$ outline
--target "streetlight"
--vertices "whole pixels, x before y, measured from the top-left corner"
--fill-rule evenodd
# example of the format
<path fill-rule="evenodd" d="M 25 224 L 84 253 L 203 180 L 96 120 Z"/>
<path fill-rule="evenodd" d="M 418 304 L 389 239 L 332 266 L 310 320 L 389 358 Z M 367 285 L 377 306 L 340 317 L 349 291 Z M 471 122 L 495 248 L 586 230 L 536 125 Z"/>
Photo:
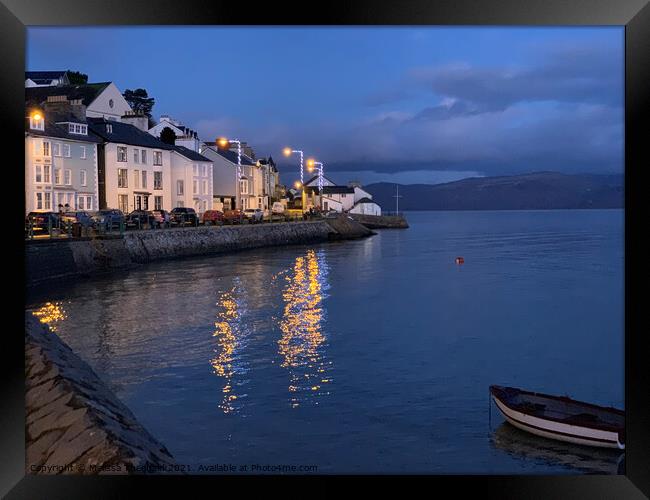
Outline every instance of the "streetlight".
<path fill-rule="evenodd" d="M 243 200 L 241 200 L 241 189 L 240 185 L 241 179 L 241 141 L 232 139 L 228 139 L 223 137 L 217 139 L 216 143 L 224 149 L 230 146 L 230 143 L 236 143 L 238 147 L 238 155 L 236 177 L 236 201 L 238 197 L 241 202 L 241 207 L 243 210 Z"/>
<path fill-rule="evenodd" d="M 291 154 L 296 153 L 300 154 L 300 181 L 301 187 L 304 183 L 303 164 L 303 154 L 304 154 L 302 150 L 294 150 L 289 147 L 285 147 L 283 151 L 284 156 L 287 157 L 291 156 Z M 301 199 L 302 209 L 304 213 L 305 210 L 305 193 L 303 188 Z"/>
<path fill-rule="evenodd" d="M 312 172 L 315 165 L 318 165 L 318 187 L 320 198 L 320 205 L 322 210 L 322 199 L 323 195 L 322 191 L 323 187 L 323 163 L 316 161 L 312 158 L 307 160 L 308 171 Z"/>

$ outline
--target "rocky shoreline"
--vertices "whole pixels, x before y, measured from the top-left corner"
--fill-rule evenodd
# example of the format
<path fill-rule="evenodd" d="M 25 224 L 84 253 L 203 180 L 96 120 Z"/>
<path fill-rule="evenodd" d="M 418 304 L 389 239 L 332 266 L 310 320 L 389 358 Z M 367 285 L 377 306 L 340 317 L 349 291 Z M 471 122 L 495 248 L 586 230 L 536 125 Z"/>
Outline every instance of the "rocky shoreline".
<path fill-rule="evenodd" d="M 182 472 L 169 451 L 141 425 L 133 414 L 112 392 L 90 367 L 81 359 L 53 332 L 27 310 L 25 318 L 25 344 L 26 474 L 124 474 L 177 473 Z"/>

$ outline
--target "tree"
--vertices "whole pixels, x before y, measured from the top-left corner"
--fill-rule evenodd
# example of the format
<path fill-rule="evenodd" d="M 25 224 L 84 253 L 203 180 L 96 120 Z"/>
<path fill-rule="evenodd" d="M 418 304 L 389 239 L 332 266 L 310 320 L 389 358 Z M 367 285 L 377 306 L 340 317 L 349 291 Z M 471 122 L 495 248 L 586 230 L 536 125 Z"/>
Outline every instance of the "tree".
<path fill-rule="evenodd" d="M 175 132 L 174 131 L 174 130 L 169 127 L 166 127 L 161 131 L 160 136 L 160 140 L 165 143 L 167 144 L 174 145 L 177 137 Z"/>
<path fill-rule="evenodd" d="M 80 72 L 76 71 L 67 70 L 68 79 L 71 85 L 87 84 L 88 80 L 88 75 Z"/>
<path fill-rule="evenodd" d="M 151 120 L 152 118 L 152 109 L 155 103 L 155 99 L 148 97 L 148 93 L 145 89 L 139 88 L 134 90 L 128 89 L 124 90 L 123 96 L 134 112 L 138 114 L 142 114 L 146 116 Z"/>

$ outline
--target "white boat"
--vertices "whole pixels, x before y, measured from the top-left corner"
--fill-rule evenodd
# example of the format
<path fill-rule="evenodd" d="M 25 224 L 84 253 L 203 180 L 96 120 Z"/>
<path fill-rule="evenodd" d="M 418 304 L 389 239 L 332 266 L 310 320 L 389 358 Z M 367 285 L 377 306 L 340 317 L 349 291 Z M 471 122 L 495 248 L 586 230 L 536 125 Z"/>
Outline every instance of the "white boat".
<path fill-rule="evenodd" d="M 490 389 L 491 397 L 507 421 L 514 426 L 520 429 L 542 437 L 576 444 L 625 450 L 625 413 L 621 410 L 611 407 L 605 407 L 578 401 L 562 396 L 556 396 L 527 391 L 511 387 L 492 385 Z"/>

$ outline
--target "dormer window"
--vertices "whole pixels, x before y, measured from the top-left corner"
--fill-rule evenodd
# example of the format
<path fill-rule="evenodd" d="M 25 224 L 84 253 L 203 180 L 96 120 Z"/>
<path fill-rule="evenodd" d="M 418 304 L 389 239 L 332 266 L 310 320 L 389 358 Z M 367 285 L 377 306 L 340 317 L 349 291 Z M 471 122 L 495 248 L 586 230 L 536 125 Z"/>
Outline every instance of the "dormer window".
<path fill-rule="evenodd" d="M 108 123 L 106 123 L 106 132 L 108 133 L 112 133 L 112 124 Z"/>
<path fill-rule="evenodd" d="M 68 125 L 68 130 L 70 134 L 85 135 L 87 135 L 87 125 L 84 124 L 70 123 Z"/>

